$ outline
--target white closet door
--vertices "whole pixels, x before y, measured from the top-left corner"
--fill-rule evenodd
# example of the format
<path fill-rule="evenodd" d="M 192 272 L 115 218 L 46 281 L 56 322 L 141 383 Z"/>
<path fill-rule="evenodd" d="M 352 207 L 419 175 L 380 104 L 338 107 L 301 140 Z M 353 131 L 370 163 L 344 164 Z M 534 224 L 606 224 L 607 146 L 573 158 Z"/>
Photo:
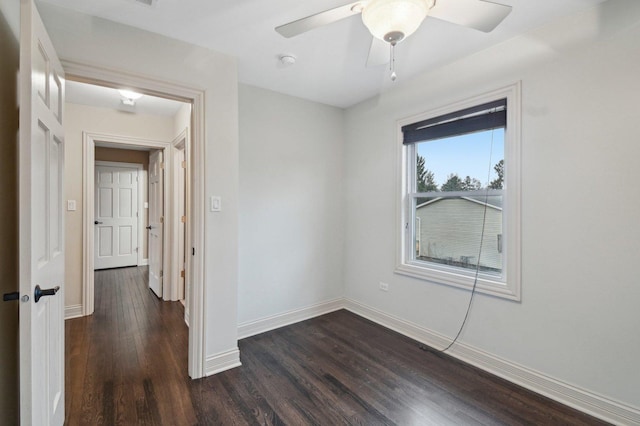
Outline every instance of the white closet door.
<path fill-rule="evenodd" d="M 136 266 L 138 262 L 138 224 L 139 220 L 138 201 L 138 167 L 119 165 L 108 165 L 104 163 L 96 163 L 95 172 L 95 218 L 94 222 L 95 230 L 95 260 L 94 266 L 96 270 L 117 267 Z"/>
<path fill-rule="evenodd" d="M 163 210 L 164 200 L 163 196 L 164 186 L 164 173 L 162 155 L 162 151 L 156 151 L 151 153 L 149 163 L 149 271 L 149 287 L 158 297 L 162 297 L 163 285 L 163 273 L 162 269 L 163 249 Z"/>

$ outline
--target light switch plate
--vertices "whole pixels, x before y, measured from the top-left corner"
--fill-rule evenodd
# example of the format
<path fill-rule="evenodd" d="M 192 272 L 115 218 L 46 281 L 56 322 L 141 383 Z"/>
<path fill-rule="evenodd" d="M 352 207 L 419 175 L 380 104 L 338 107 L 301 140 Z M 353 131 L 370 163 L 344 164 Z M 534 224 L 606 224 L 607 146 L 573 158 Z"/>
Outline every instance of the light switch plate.
<path fill-rule="evenodd" d="M 67 210 L 70 211 L 76 211 L 76 200 L 67 200 Z"/>
<path fill-rule="evenodd" d="M 211 196 L 210 201 L 210 208 L 211 212 L 219 212 L 222 210 L 221 201 L 221 197 L 219 196 Z"/>

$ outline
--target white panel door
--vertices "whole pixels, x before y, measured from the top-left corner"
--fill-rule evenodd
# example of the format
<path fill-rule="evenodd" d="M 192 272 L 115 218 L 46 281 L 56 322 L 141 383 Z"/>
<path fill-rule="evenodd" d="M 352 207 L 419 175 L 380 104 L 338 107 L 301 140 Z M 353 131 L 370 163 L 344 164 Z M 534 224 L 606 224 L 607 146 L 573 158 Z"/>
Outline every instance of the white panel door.
<path fill-rule="evenodd" d="M 19 228 L 20 248 L 19 272 L 20 278 L 20 417 L 22 425 L 62 425 L 64 421 L 64 229 L 63 202 L 64 138 L 62 119 L 64 96 L 64 73 L 32 0 L 21 0 L 20 79 L 19 204 L 20 222 Z"/>
<path fill-rule="evenodd" d="M 150 154 L 149 167 L 149 241 L 148 245 L 149 249 L 149 287 L 158 297 L 162 297 L 163 285 L 163 217 L 164 213 L 163 209 L 164 201 L 164 171 L 163 166 L 162 151 L 155 151 Z"/>
<path fill-rule="evenodd" d="M 176 241 L 178 253 L 178 268 L 181 272 L 178 273 L 178 300 L 186 300 L 185 275 L 186 268 L 185 261 L 185 242 L 186 220 L 186 205 L 185 176 L 186 168 L 184 167 L 185 161 L 185 149 L 180 149 L 174 152 L 174 169 L 176 186 L 174 189 L 174 201 L 177 205 L 178 218 L 174 218 L 178 231 L 178 241 Z"/>
<path fill-rule="evenodd" d="M 94 266 L 95 270 L 110 268 L 133 266 L 138 265 L 138 224 L 139 220 L 138 181 L 138 174 L 139 168 L 118 164 L 108 165 L 104 163 L 96 162 L 95 171 L 95 218 L 94 222 L 95 232 Z"/>

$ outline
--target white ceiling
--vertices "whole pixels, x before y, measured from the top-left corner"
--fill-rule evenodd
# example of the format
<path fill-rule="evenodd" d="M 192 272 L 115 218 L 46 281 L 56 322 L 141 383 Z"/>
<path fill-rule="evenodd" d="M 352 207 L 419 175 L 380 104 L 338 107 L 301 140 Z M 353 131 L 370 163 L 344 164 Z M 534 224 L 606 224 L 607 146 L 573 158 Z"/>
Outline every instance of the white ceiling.
<path fill-rule="evenodd" d="M 129 106 L 122 103 L 122 97 L 116 89 L 67 80 L 65 88 L 66 89 L 65 98 L 66 102 L 78 104 L 119 110 L 125 112 L 148 115 L 156 115 L 169 117 L 173 117 L 178 111 L 183 104 L 182 102 L 146 95 L 136 100 L 134 106 Z"/>
<path fill-rule="evenodd" d="M 347 4 L 350 0 L 159 0 L 151 7 L 132 0 L 39 0 L 49 3 L 140 28 L 231 55 L 238 59 L 240 82 L 331 105 L 347 107 L 378 94 L 419 73 L 436 68 L 521 34 L 558 18 L 578 12 L 604 0 L 494 0 L 500 3 L 513 6 L 513 12 L 491 33 L 487 34 L 428 17 L 418 31 L 396 47 L 396 70 L 399 78 L 394 84 L 390 80 L 387 66 L 365 67 L 371 37 L 358 15 L 330 25 L 316 29 L 290 39 L 283 38 L 273 29 L 277 26 L 333 7 Z M 298 59 L 294 67 L 282 67 L 277 60 L 281 54 L 294 54 Z"/>

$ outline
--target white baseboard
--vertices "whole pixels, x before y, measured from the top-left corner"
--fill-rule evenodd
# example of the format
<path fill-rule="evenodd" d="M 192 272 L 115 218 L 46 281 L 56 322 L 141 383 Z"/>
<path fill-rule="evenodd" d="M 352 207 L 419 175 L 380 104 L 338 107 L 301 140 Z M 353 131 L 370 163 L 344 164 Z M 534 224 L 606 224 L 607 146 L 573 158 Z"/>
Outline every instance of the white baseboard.
<path fill-rule="evenodd" d="M 184 316 L 184 320 L 187 326 L 188 328 L 190 323 L 190 318 L 189 311 L 185 309 Z"/>
<path fill-rule="evenodd" d="M 139 262 L 138 266 L 144 266 L 149 265 L 149 260 L 147 257 L 146 259 L 142 259 L 140 263 Z"/>
<path fill-rule="evenodd" d="M 205 364 L 205 376 L 209 376 L 215 374 L 237 367 L 241 366 L 239 350 L 237 347 L 236 349 L 209 356 L 207 356 Z"/>
<path fill-rule="evenodd" d="M 241 339 L 272 330 L 288 325 L 339 310 L 344 308 L 344 299 L 340 298 L 325 302 L 267 317 L 256 320 L 243 323 L 238 325 L 238 339 Z"/>
<path fill-rule="evenodd" d="M 76 305 L 65 306 L 64 314 L 65 316 L 65 320 L 70 319 L 81 317 L 83 316 L 83 306 L 80 304 Z"/>
<path fill-rule="evenodd" d="M 500 358 L 467 344 L 459 343 L 446 353 L 452 356 L 497 376 L 593 416 L 612 423 L 621 425 L 640 424 L 640 409 L 610 399 L 591 392 L 563 382 L 528 368 Z M 346 298 L 344 302 L 345 309 L 420 342 L 435 348 L 443 348 L 450 343 L 450 339 L 438 333 L 415 324 L 387 314 L 376 309 Z"/>

